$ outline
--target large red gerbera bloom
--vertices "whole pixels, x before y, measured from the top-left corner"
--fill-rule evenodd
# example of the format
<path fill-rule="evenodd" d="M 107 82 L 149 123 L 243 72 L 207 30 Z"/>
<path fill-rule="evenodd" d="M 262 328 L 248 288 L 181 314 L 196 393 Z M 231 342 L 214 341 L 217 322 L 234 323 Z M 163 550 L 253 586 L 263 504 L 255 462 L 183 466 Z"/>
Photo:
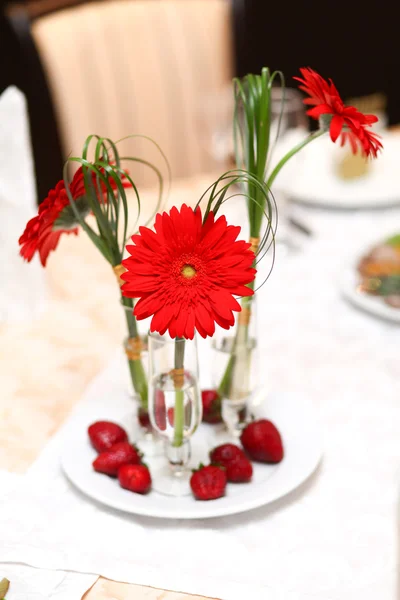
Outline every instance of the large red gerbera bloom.
<path fill-rule="evenodd" d="M 48 196 L 39 206 L 38 215 L 32 218 L 27 224 L 24 232 L 19 239 L 20 251 L 21 256 L 30 263 L 35 253 L 38 252 L 43 266 L 45 266 L 50 252 L 56 249 L 60 238 L 62 234 L 78 234 L 78 227 L 65 228 L 57 227 L 56 222 L 65 208 L 70 206 L 70 204 L 63 179 L 57 183 L 56 187 L 49 192 Z M 70 184 L 70 191 L 74 201 L 85 196 L 84 174 L 81 166 L 76 172 Z M 121 176 L 122 182 L 125 188 L 131 185 L 126 180 L 125 176 Z M 113 178 L 109 177 L 109 181 L 112 188 L 116 189 L 116 184 Z M 106 193 L 106 185 L 101 180 L 101 187 L 104 194 Z M 91 172 L 94 183 L 96 178 L 95 172 Z"/>
<path fill-rule="evenodd" d="M 310 68 L 303 68 L 299 70 L 304 78 L 294 77 L 302 84 L 298 87 L 310 96 L 303 100 L 305 104 L 314 106 L 306 112 L 311 117 L 319 120 L 325 115 L 330 116 L 329 130 L 332 141 L 336 142 L 337 138 L 342 135 L 341 140 L 342 146 L 349 138 L 354 154 L 359 146 L 366 157 L 372 156 L 376 158 L 378 150 L 383 148 L 378 136 L 366 128 L 379 120 L 376 116 L 363 114 L 354 107 L 345 105 L 332 81 L 327 81 Z"/>
<path fill-rule="evenodd" d="M 215 220 L 211 211 L 203 225 L 200 208 L 195 211 L 184 204 L 179 211 L 174 206 L 169 213 L 157 214 L 153 232 L 146 227 L 140 227 L 140 234 L 132 236 L 133 245 L 126 247 L 131 256 L 122 262 L 127 270 L 122 276 L 126 283 L 122 287 L 123 296 L 140 299 L 135 306 L 134 313 L 138 320 L 153 316 L 150 329 L 163 335 L 167 330 L 172 338 L 181 337 L 192 339 L 196 329 L 202 337 L 213 336 L 216 323 L 227 330 L 234 324 L 233 310 L 238 312 L 242 309 L 233 295 L 250 296 L 254 293 L 247 285 L 254 280 L 256 271 L 252 266 L 255 256 L 245 241 L 236 241 L 241 228 L 227 225 L 224 215 Z"/>

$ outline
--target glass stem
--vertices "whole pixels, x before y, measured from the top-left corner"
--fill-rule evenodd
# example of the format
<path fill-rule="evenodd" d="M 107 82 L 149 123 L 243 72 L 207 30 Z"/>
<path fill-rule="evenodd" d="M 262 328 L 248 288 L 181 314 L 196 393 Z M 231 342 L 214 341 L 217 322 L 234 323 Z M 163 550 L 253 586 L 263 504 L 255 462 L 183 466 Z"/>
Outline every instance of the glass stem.
<path fill-rule="evenodd" d="M 244 355 L 248 355 L 249 324 L 242 324 L 238 323 L 237 329 L 230 357 L 220 384 L 217 391 L 220 398 L 233 399 L 238 399 L 239 394 L 236 388 L 236 381 L 240 387 L 246 374 L 242 371 L 243 359 Z M 251 309 L 252 301 L 254 296 L 241 298 L 242 309 Z M 255 281 L 248 285 L 254 290 Z M 247 365 L 249 369 L 251 365 Z M 250 314 L 249 321 L 251 316 Z"/>
<path fill-rule="evenodd" d="M 191 453 L 190 448 L 190 444 L 189 440 L 184 440 L 180 446 L 178 447 L 173 444 L 167 443 L 166 452 L 167 457 L 169 464 L 172 469 L 174 474 L 178 476 L 184 472 L 186 464 L 187 464 L 190 458 Z"/>
<path fill-rule="evenodd" d="M 135 392 L 139 395 L 142 408 L 147 411 L 148 409 L 148 389 L 146 373 L 140 358 L 136 360 L 128 360 L 129 369 L 132 383 Z M 138 332 L 136 319 L 133 314 L 133 299 L 121 296 L 123 305 L 132 309 L 132 310 L 124 311 L 126 318 L 129 337 L 134 338 L 138 337 Z"/>
<path fill-rule="evenodd" d="M 175 390 L 174 425 L 174 433 L 173 446 L 178 447 L 182 446 L 184 439 L 184 391 L 181 389 L 184 378 L 184 374 L 180 375 L 184 368 L 184 364 L 185 342 L 183 338 L 176 338 L 175 343 L 175 353 L 174 368 L 177 373 L 175 377 Z"/>

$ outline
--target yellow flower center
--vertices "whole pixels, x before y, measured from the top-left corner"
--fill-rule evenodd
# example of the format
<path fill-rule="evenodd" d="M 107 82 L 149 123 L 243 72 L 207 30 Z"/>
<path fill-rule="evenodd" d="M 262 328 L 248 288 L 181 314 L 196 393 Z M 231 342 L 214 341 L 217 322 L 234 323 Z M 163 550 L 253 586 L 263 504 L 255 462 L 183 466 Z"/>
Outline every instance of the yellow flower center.
<path fill-rule="evenodd" d="M 196 274 L 196 271 L 193 266 L 187 264 L 185 265 L 184 265 L 181 271 L 181 273 L 185 278 L 189 279 L 193 278 Z"/>

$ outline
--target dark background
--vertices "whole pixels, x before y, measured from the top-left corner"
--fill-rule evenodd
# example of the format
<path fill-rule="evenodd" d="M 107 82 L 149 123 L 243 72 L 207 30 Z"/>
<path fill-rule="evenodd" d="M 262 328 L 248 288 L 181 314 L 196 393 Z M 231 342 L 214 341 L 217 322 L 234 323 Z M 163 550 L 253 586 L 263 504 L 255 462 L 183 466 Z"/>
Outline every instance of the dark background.
<path fill-rule="evenodd" d="M 332 78 L 342 97 L 362 96 L 381 91 L 388 97 L 389 124 L 400 124 L 400 3 L 386 0 L 360 3 L 354 0 L 339 2 L 320 2 L 252 0 L 238 0 L 237 11 L 243 21 L 239 26 L 237 64 L 238 74 L 243 75 L 250 71 L 260 71 L 263 66 L 284 71 L 288 86 L 296 86 L 291 78 L 297 74 L 300 66 L 310 66 L 326 78 Z"/>
<path fill-rule="evenodd" d="M 235 41 L 236 73 L 241 77 L 249 72 L 259 72 L 263 66 L 284 71 L 288 86 L 297 86 L 291 77 L 298 75 L 300 66 L 310 66 L 326 78 L 332 78 L 343 98 L 368 95 L 378 91 L 384 93 L 388 100 L 387 111 L 390 124 L 400 124 L 400 48 L 400 3 L 390 4 L 388 0 L 368 4 L 353 1 L 339 3 L 254 0 L 231 0 L 232 5 Z M 54 186 L 62 169 L 62 155 L 52 102 L 42 67 L 30 34 L 30 21 L 36 17 L 81 1 L 79 0 L 35 0 L 17 4 L 0 0 L 0 93 L 11 84 L 15 84 L 25 93 L 28 103 L 39 198 L 45 198 L 49 189 Z"/>

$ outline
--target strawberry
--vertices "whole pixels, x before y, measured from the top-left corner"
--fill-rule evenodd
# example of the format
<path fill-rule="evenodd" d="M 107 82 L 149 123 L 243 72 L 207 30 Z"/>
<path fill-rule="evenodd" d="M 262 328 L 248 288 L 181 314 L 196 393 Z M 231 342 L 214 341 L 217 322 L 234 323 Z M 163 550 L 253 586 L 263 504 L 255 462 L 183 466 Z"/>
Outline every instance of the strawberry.
<path fill-rule="evenodd" d="M 141 461 L 141 454 L 135 446 L 131 445 L 127 442 L 121 442 L 114 445 L 108 450 L 99 454 L 97 458 L 92 462 L 94 470 L 114 477 L 118 475 L 118 470 L 122 465 L 129 464 L 139 464 Z"/>
<path fill-rule="evenodd" d="M 235 483 L 245 483 L 249 482 L 252 478 L 253 472 L 253 468 L 251 463 L 246 456 L 242 456 L 244 457 L 239 457 L 230 461 L 226 465 L 226 469 L 227 481 Z"/>
<path fill-rule="evenodd" d="M 111 448 L 114 444 L 127 441 L 128 437 L 126 431 L 121 427 L 115 423 L 107 421 L 98 421 L 89 426 L 88 433 L 92 445 L 96 450 L 98 452 L 103 452 Z"/>
<path fill-rule="evenodd" d="M 256 461 L 268 463 L 278 463 L 283 459 L 284 451 L 280 434 L 276 427 L 270 420 L 263 419 L 249 423 L 243 431 L 240 438 L 243 446 L 250 458 Z"/>
<path fill-rule="evenodd" d="M 242 449 L 238 446 L 234 444 L 230 443 L 226 443 L 216 447 L 210 453 L 210 459 L 212 463 L 217 464 L 221 464 L 226 467 L 229 462 L 236 459 L 245 457 L 245 454 Z"/>
<path fill-rule="evenodd" d="M 191 421 L 192 414 L 192 410 L 190 402 L 184 406 L 184 423 L 188 425 Z M 167 411 L 167 416 L 169 425 L 173 427 L 174 425 L 175 413 L 175 409 L 174 407 L 170 407 Z"/>
<path fill-rule="evenodd" d="M 175 412 L 174 407 L 170 407 L 167 411 L 167 416 L 169 425 L 173 427 L 174 425 L 174 418 Z"/>
<path fill-rule="evenodd" d="M 203 390 L 202 393 L 203 415 L 202 421 L 212 424 L 216 424 L 222 422 L 221 407 L 221 400 L 218 394 L 215 390 Z"/>
<path fill-rule="evenodd" d="M 190 485 L 195 498 L 199 500 L 210 500 L 222 497 L 225 493 L 227 478 L 225 470 L 218 466 L 212 465 L 206 466 L 200 465 L 199 469 L 193 472 L 190 481 Z"/>
<path fill-rule="evenodd" d="M 210 453 L 210 459 L 212 463 L 221 465 L 226 469 L 227 479 L 230 482 L 247 482 L 251 480 L 253 472 L 252 465 L 243 451 L 243 450 L 234 444 L 227 443 L 214 448 Z"/>
<path fill-rule="evenodd" d="M 154 412 L 155 422 L 157 427 L 160 431 L 164 431 L 167 425 L 166 420 L 167 414 L 166 416 L 165 396 L 163 391 L 159 389 L 155 389 L 155 399 Z"/>
<path fill-rule="evenodd" d="M 138 421 L 141 427 L 149 431 L 151 431 L 152 426 L 150 420 L 148 410 L 142 407 L 139 407 L 137 415 Z"/>
<path fill-rule="evenodd" d="M 141 494 L 145 494 L 149 492 L 152 482 L 149 469 L 144 464 L 123 464 L 118 471 L 118 479 L 121 487 L 130 491 Z"/>

